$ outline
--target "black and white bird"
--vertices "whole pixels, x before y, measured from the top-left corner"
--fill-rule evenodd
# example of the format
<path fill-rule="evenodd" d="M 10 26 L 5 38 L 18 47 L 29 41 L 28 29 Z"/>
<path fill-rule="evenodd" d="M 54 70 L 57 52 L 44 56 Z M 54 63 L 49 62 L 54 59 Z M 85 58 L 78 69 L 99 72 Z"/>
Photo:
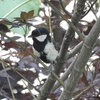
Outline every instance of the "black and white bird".
<path fill-rule="evenodd" d="M 46 63 L 51 63 L 49 62 L 53 63 L 55 60 L 58 54 L 58 52 L 55 48 L 53 42 L 52 44 L 51 38 L 49 34 L 49 31 L 45 28 L 37 28 L 31 32 L 33 33 L 28 37 L 31 37 L 33 41 L 33 51 L 35 56 L 40 58 L 40 59 Z"/>

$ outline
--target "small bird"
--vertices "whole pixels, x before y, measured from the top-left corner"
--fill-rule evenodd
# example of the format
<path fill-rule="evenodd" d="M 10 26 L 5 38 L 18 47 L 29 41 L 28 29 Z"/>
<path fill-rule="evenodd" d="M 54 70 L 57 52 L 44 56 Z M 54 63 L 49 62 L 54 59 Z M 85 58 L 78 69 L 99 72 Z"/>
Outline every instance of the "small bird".
<path fill-rule="evenodd" d="M 32 31 L 32 34 L 28 37 L 31 37 L 33 41 L 33 51 L 35 56 L 40 58 L 43 62 L 48 63 L 53 63 L 55 60 L 58 54 L 58 51 L 56 50 L 54 45 L 52 41 L 51 40 L 51 36 L 50 38 L 49 31 L 45 28 L 36 28 L 36 29 Z"/>

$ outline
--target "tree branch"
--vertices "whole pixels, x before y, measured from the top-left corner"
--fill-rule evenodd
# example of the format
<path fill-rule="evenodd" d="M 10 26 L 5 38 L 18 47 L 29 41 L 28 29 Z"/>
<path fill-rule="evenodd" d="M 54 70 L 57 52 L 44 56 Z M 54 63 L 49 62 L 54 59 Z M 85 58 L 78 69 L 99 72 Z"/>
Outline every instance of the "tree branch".
<path fill-rule="evenodd" d="M 78 56 L 77 60 L 73 67 L 72 72 L 69 78 L 68 79 L 68 80 L 65 84 L 65 88 L 60 97 L 59 100 L 71 100 L 73 92 L 75 88 L 77 83 L 78 83 L 80 76 L 82 73 L 87 62 L 89 58 L 93 48 L 98 38 L 100 31 L 100 26 L 99 28 L 100 24 L 100 18 L 99 18 L 91 30 L 89 34 L 86 38 L 83 44 L 83 46 L 79 55 Z"/>
<path fill-rule="evenodd" d="M 72 15 L 66 10 L 65 9 L 63 5 L 62 0 L 59 0 L 62 8 L 65 13 L 71 18 L 72 18 Z"/>
<path fill-rule="evenodd" d="M 74 30 L 72 29 L 76 28 L 74 29 L 77 30 L 76 27 L 75 27 L 71 27 L 75 25 L 76 26 L 81 17 L 80 16 L 83 12 L 85 0 L 80 1 L 83 3 L 81 5 L 79 4 L 77 5 L 82 7 L 79 7 L 82 9 L 78 9 L 77 7 L 77 10 L 74 14 L 72 18 L 72 23 L 67 20 L 66 19 L 59 11 L 60 10 L 57 10 L 48 0 L 44 0 L 51 6 L 52 6 L 53 10 L 56 12 L 65 20 L 71 25 L 68 30 L 67 32 L 66 30 L 66 33 L 63 39 L 62 45 L 59 53 L 59 56 L 58 56 L 54 65 L 55 70 L 54 71 L 54 72 L 58 77 L 62 69 L 62 65 L 63 66 L 65 60 L 65 56 L 68 50 L 69 45 L 72 40 L 74 36 Z M 52 88 L 50 87 L 53 87 L 56 81 L 52 74 L 52 72 L 48 77 L 48 78 L 43 86 L 42 85 L 41 92 L 38 97 L 37 100 L 46 100 L 50 93 Z"/>
<path fill-rule="evenodd" d="M 65 79 L 67 79 L 69 74 L 70 74 L 74 65 L 76 60 L 74 60 L 70 65 L 66 71 L 65 72 L 60 79 L 63 81 L 65 81 Z M 60 84 L 57 82 L 56 82 L 52 89 L 53 92 L 55 90 L 60 86 L 62 85 Z"/>
<path fill-rule="evenodd" d="M 76 45 L 72 51 L 67 53 L 66 58 L 67 59 L 68 59 L 72 57 L 80 51 L 83 45 L 83 42 L 81 42 L 77 45 Z M 70 73 L 71 73 L 73 67 L 75 63 L 75 61 L 73 61 L 69 66 L 67 70 L 65 72 L 60 79 L 63 81 L 65 81 Z M 57 89 L 57 88 L 61 86 L 62 85 L 58 82 L 56 82 L 52 90 L 53 91 Z M 100 46 L 100 39 L 98 39 L 94 47 L 99 46 Z M 75 59 L 77 59 L 76 57 Z"/>
<path fill-rule="evenodd" d="M 81 92 L 76 96 L 75 97 L 73 100 L 77 100 L 79 97 L 91 88 L 97 84 L 98 83 L 93 83 L 95 84 L 92 84 L 87 87 Z M 99 81 L 100 81 L 100 80 L 99 79 Z"/>
<path fill-rule="evenodd" d="M 88 14 L 94 5 L 97 1 L 98 0 L 95 0 L 91 6 L 90 7 L 88 11 L 86 12 L 84 12 L 86 13 L 82 15 L 82 18 Z"/>
<path fill-rule="evenodd" d="M 74 54 L 76 54 L 81 50 L 83 43 L 84 42 L 81 42 L 75 46 L 74 49 L 73 49 L 69 52 L 67 53 L 66 58 L 67 59 L 71 58 L 72 57 L 76 55 Z"/>
<path fill-rule="evenodd" d="M 51 3 L 48 0 L 45 0 L 58 15 L 61 16 L 62 19 L 65 20 L 76 33 L 78 34 L 82 41 L 84 40 L 84 37 L 79 30 L 75 27 L 75 25 L 71 22 L 63 14 L 61 14 L 61 12 Z M 79 15 L 75 17 L 73 21 L 76 21 L 77 22 L 78 18 L 81 19 L 79 18 L 80 15 L 78 14 Z M 80 12 L 83 13 L 83 12 Z M 75 18 L 77 18 L 75 19 Z M 77 20 L 76 19 L 77 19 Z"/>

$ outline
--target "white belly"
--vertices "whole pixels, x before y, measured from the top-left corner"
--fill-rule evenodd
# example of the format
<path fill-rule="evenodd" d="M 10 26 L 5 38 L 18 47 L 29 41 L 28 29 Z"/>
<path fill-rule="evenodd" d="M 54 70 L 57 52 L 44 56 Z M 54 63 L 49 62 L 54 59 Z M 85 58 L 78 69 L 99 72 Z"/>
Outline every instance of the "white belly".
<path fill-rule="evenodd" d="M 52 42 L 48 42 L 46 46 L 45 47 L 44 51 L 47 55 L 46 56 L 49 61 L 53 62 L 56 58 L 58 56 L 58 52 L 55 48 Z"/>

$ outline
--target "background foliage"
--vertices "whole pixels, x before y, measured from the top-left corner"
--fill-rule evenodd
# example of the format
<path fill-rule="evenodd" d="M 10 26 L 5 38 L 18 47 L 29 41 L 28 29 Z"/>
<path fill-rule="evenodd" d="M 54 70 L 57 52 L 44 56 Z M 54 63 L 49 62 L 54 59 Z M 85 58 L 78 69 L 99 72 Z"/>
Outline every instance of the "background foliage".
<path fill-rule="evenodd" d="M 60 51 L 66 30 L 68 30 L 69 26 L 60 16 L 57 12 L 55 14 L 54 9 L 53 9 L 44 1 L 42 1 L 42 7 L 40 7 L 40 1 L 38 0 L 11 0 L 9 3 L 9 0 L 1 0 L 0 3 L 1 12 L 0 15 L 0 35 L 1 33 L 0 40 L 0 99 L 2 100 L 3 98 L 16 100 L 36 100 L 39 94 L 41 87 L 42 87 L 49 76 L 48 69 L 47 71 L 49 65 L 44 64 L 42 61 L 36 62 L 35 58 L 33 54 L 31 54 L 35 52 L 32 49 L 32 40 L 27 37 L 28 34 L 30 34 L 30 30 L 32 30 L 35 28 L 42 27 L 46 28 L 52 33 L 51 36 L 53 39 L 54 43 L 59 51 Z M 100 42 L 99 37 L 95 46 L 92 51 L 92 52 L 83 72 L 75 89 L 73 96 L 74 97 L 78 100 L 99 100 L 100 98 L 100 86 L 99 82 L 100 78 Z M 55 76 L 54 77 L 57 81 L 53 87 L 50 87 L 52 90 L 47 98 L 51 100 L 58 100 L 63 90 L 64 81 L 67 81 L 69 73 L 71 73 L 71 68 L 73 63 L 81 49 L 82 45 L 82 38 L 80 38 L 75 32 L 75 36 L 71 42 L 68 48 L 68 54 L 64 61 L 63 62 L 62 70 L 59 75 L 63 81 L 62 81 L 58 78 Z M 84 12 L 81 20 L 78 22 L 77 29 L 80 30 L 82 36 L 88 36 L 89 33 L 92 28 L 96 22 L 98 18 L 99 7 L 100 1 L 98 0 L 91 0 L 93 1 L 87 0 L 85 4 L 85 8 L 83 10 Z M 77 5 L 77 0 L 63 0 L 65 1 L 59 0 L 51 0 L 50 2 L 54 5 L 56 5 L 56 7 L 63 15 L 66 19 L 71 20 L 73 14 Z M 91 12 L 92 13 L 93 19 L 92 17 L 88 19 L 87 18 Z M 68 9 L 68 8 L 70 4 L 70 9 Z M 84 59 L 86 58 L 81 58 Z M 66 71 L 69 70 L 68 72 Z M 54 73 L 52 74 L 55 75 Z"/>

